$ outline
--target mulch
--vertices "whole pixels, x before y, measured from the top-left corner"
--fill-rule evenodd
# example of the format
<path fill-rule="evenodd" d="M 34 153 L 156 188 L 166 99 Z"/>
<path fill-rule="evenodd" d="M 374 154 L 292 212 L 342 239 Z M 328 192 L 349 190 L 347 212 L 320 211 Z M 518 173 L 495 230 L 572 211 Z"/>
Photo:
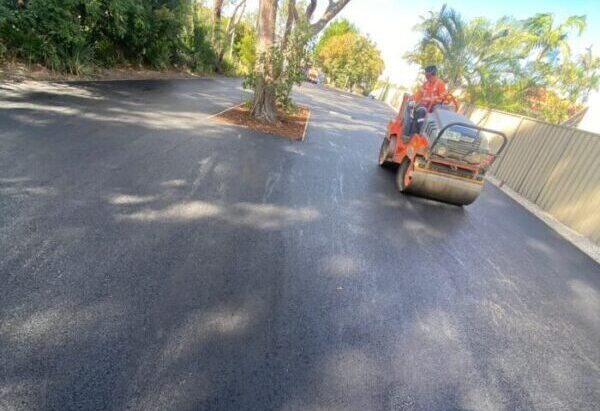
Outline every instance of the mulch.
<path fill-rule="evenodd" d="M 259 132 L 273 135 L 297 141 L 302 140 L 310 112 L 309 108 L 305 106 L 298 106 L 298 110 L 293 114 L 288 114 L 281 111 L 277 112 L 279 122 L 273 123 L 269 123 L 258 120 L 250 116 L 250 109 L 245 106 L 236 106 L 214 117 L 214 119 L 225 124 L 229 124 L 251 129 Z"/>

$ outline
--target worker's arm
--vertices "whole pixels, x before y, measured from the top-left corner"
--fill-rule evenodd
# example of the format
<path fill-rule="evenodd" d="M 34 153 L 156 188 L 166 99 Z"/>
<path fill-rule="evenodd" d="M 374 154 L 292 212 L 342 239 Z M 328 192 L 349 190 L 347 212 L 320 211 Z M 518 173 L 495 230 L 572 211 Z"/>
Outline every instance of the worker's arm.
<path fill-rule="evenodd" d="M 444 82 L 440 80 L 438 80 L 437 85 L 437 96 L 440 97 L 445 95 L 446 94 L 447 90 L 446 86 Z"/>
<path fill-rule="evenodd" d="M 437 104 L 442 103 L 446 94 L 446 87 L 444 82 L 438 79 L 434 85 L 433 91 L 432 102 L 433 104 Z"/>

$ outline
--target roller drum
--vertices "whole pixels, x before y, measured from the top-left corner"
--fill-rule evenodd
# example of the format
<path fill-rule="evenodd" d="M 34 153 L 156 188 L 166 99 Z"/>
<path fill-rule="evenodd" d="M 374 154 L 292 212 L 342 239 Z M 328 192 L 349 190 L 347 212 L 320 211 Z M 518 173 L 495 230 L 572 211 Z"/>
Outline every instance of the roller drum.
<path fill-rule="evenodd" d="M 416 170 L 411 173 L 411 181 L 409 186 L 407 187 L 406 192 L 419 196 L 454 204 L 457 205 L 468 205 L 474 202 L 479 195 L 483 186 L 483 182 L 471 181 L 464 179 L 450 177 L 434 173 Z"/>

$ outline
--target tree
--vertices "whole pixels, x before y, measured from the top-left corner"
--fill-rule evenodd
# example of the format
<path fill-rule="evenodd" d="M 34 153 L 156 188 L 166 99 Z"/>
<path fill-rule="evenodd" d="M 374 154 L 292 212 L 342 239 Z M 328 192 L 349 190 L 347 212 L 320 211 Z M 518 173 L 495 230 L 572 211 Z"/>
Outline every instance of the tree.
<path fill-rule="evenodd" d="M 299 18 L 298 13 L 296 6 L 296 0 L 288 0 L 287 5 L 287 17 L 283 36 L 281 44 L 282 44 L 282 48 L 286 48 L 288 44 L 290 34 L 291 34 L 294 24 Z"/>
<path fill-rule="evenodd" d="M 224 0 L 213 0 L 212 17 L 212 23 L 213 25 L 212 30 L 211 41 L 216 50 L 220 47 L 221 35 L 221 24 L 222 12 Z"/>
<path fill-rule="evenodd" d="M 234 45 L 235 52 L 239 60 L 239 66 L 238 70 L 245 76 L 249 76 L 254 70 L 256 63 L 256 34 L 255 25 L 250 25 L 249 23 L 240 24 L 239 30 L 240 34 Z"/>
<path fill-rule="evenodd" d="M 364 92 L 370 91 L 383 71 L 384 65 L 383 61 L 380 56 L 380 53 L 370 39 L 355 32 L 350 31 L 343 34 L 330 37 L 322 46 L 319 52 L 318 57 L 324 71 L 330 79 L 337 87 L 351 89 L 358 85 Z"/>
<path fill-rule="evenodd" d="M 246 6 L 246 0 L 239 0 L 235 6 L 231 16 L 227 19 L 227 23 L 224 32 L 224 36 L 225 44 L 218 48 L 218 65 L 221 66 L 223 61 L 224 56 L 226 49 L 226 45 L 229 44 L 230 56 L 233 50 L 233 45 L 235 40 L 236 30 L 237 26 L 239 25 L 244 13 Z"/>
<path fill-rule="evenodd" d="M 278 0 L 260 0 L 259 5 L 258 24 L 256 50 L 256 63 L 252 78 L 249 82 L 254 88 L 255 93 L 251 113 L 253 117 L 266 121 L 273 122 L 277 121 L 276 110 L 276 100 L 287 101 L 291 90 L 291 84 L 295 81 L 296 75 L 280 76 L 291 67 L 295 67 L 293 71 L 297 73 L 298 69 L 298 60 L 303 54 L 310 38 L 316 36 L 351 0 L 330 0 L 324 13 L 315 23 L 310 24 L 313 15 L 317 5 L 317 0 L 310 0 L 303 18 L 297 18 L 297 10 L 295 1 L 288 1 L 288 16 L 283 36 L 284 44 L 279 44 L 279 54 L 275 45 L 275 36 Z M 296 28 L 297 34 L 291 50 L 288 44 L 289 36 Z M 289 57 L 294 56 L 294 64 L 290 64 Z M 281 97 L 278 99 L 276 93 Z"/>
<path fill-rule="evenodd" d="M 585 16 L 573 16 L 556 25 L 552 14 L 539 14 L 521 21 L 506 17 L 494 22 L 480 17 L 467 22 L 454 10 L 443 6 L 439 12 L 431 12 L 415 28 L 421 35 L 421 40 L 412 52 L 404 56 L 411 62 L 424 66 L 431 64 L 438 65 L 440 76 L 446 80 L 450 89 L 463 89 L 465 98 L 470 102 L 504 110 L 534 116 L 555 122 L 565 119 L 585 98 L 590 91 L 599 88 L 597 60 L 590 55 L 571 58 L 568 37 L 573 32 L 579 35 L 585 26 Z"/>
<path fill-rule="evenodd" d="M 156 68 L 175 67 L 201 71 L 209 70 L 214 67 L 214 54 L 209 41 L 210 12 L 205 16 L 201 15 L 202 7 L 188 0 L 28 0 L 21 6 L 15 1 L 1 0 L 0 5 L 0 56 L 43 65 L 51 69 L 76 74 L 80 74 L 93 70 L 95 66 L 111 67 L 118 64 L 145 65 Z"/>
<path fill-rule="evenodd" d="M 538 52 L 535 62 L 539 63 L 546 59 L 555 59 L 559 50 L 565 58 L 570 55 L 570 48 L 568 42 L 569 35 L 572 30 L 576 30 L 577 34 L 581 35 L 586 25 L 586 16 L 573 16 L 569 17 L 562 23 L 557 26 L 554 23 L 554 15 L 547 13 L 541 13 L 525 20 L 524 27 L 529 35 L 529 45 Z"/>
<path fill-rule="evenodd" d="M 277 119 L 275 108 L 275 92 L 273 58 L 273 51 L 278 0 L 260 0 L 257 29 L 256 56 L 254 98 L 251 113 L 253 117 L 270 122 L 275 122 Z"/>
<path fill-rule="evenodd" d="M 341 0 L 335 1 L 333 0 L 329 0 L 328 6 L 321 17 L 314 23 L 310 27 L 310 32 L 312 36 L 316 36 L 332 19 L 336 17 L 339 12 L 348 4 L 350 0 Z M 307 8 L 306 13 L 307 20 L 310 22 L 317 5 L 317 0 L 311 0 Z"/>
<path fill-rule="evenodd" d="M 459 13 L 445 5 L 438 12 L 429 12 L 429 16 L 425 18 L 414 28 L 422 34 L 422 39 L 414 51 L 406 56 L 409 61 L 423 65 L 434 64 L 438 65 L 443 76 L 451 88 L 457 88 L 473 82 L 473 77 L 484 75 L 483 65 L 495 56 L 495 64 L 510 61 L 510 57 L 504 53 L 498 54 L 502 49 L 494 46 L 510 33 L 508 29 L 501 27 L 491 27 L 485 19 L 477 19 L 470 23 L 465 22 Z M 489 52 L 494 49 L 494 53 Z"/>
<path fill-rule="evenodd" d="M 315 47 L 314 53 L 317 58 L 321 50 L 330 38 L 348 33 L 353 33 L 358 34 L 359 32 L 358 28 L 347 19 L 339 19 L 334 21 L 324 30 L 319 39 Z"/>
<path fill-rule="evenodd" d="M 564 61 L 555 75 L 554 82 L 555 87 L 559 89 L 567 100 L 575 104 L 583 104 L 591 91 L 596 90 L 600 87 L 600 57 L 593 56 L 591 46 L 586 53 L 576 56 L 575 58 Z"/>

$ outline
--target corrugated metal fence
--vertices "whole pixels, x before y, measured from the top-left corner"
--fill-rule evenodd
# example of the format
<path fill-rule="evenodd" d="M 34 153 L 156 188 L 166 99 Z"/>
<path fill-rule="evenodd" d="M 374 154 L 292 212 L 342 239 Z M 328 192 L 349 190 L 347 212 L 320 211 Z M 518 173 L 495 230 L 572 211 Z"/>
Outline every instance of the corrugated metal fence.
<path fill-rule="evenodd" d="M 568 226 L 600 245 L 600 135 L 586 132 L 563 126 L 559 126 L 525 117 L 463 104 L 460 111 L 478 125 L 488 128 L 503 131 L 509 139 L 509 143 L 502 156 L 496 162 L 491 170 L 492 174 L 511 188 Z"/>

